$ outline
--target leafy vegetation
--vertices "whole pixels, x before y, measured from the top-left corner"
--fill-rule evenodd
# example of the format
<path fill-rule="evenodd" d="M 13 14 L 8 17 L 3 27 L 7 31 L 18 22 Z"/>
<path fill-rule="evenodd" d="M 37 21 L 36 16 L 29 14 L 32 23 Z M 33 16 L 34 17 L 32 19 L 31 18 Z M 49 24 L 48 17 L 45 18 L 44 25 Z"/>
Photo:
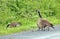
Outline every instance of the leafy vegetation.
<path fill-rule="evenodd" d="M 0 0 L 0 35 L 9 34 L 17 32 L 29 30 L 36 29 L 37 28 L 36 23 L 38 19 L 39 18 L 37 13 L 36 12 L 37 8 L 38 9 L 40 10 L 43 17 L 45 19 L 49 21 L 55 25 L 58 24 L 60 24 L 60 0 Z M 15 21 L 23 23 L 22 24 L 22 26 L 13 28 L 10 28 L 6 29 L 7 24 Z"/>

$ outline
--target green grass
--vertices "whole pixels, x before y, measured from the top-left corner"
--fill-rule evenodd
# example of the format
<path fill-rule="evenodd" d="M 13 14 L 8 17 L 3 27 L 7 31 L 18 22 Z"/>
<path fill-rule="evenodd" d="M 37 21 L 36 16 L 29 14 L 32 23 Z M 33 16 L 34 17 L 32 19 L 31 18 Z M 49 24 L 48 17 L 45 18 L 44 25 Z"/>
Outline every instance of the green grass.
<path fill-rule="evenodd" d="M 55 25 L 60 24 L 60 19 L 58 19 L 55 17 L 52 17 L 48 18 L 49 21 Z"/>
<path fill-rule="evenodd" d="M 26 31 L 32 30 L 36 28 L 36 25 L 27 25 L 25 26 L 18 27 L 12 28 L 8 28 L 6 29 L 5 27 L 3 28 L 0 27 L 0 35 L 12 34 L 13 33 Z"/>
<path fill-rule="evenodd" d="M 30 20 L 25 19 L 25 21 L 21 20 L 22 23 L 23 21 L 23 25 L 22 26 L 11 28 L 7 28 L 6 30 L 6 27 L 2 27 L 1 25 L 0 29 L 0 35 L 12 34 L 15 33 L 20 32 L 27 31 L 35 29 L 37 29 L 36 23 L 37 21 L 37 19 L 33 20 L 32 19 Z M 49 21 L 55 25 L 60 24 L 60 19 L 56 19 L 56 17 L 52 17 L 52 20 L 51 17 L 47 17 L 49 18 L 44 18 Z"/>
<path fill-rule="evenodd" d="M 32 22 L 30 18 L 30 20 L 20 18 L 22 19 L 17 21 L 23 22 L 22 23 L 22 26 L 11 28 L 7 28 L 6 30 L 6 23 L 5 26 L 3 25 L 0 26 L 0 35 L 12 34 L 18 32 L 27 31 L 32 30 L 36 28 L 36 21 L 35 24 L 33 19 Z M 3 27 L 2 28 L 2 26 L 3 26 Z"/>
<path fill-rule="evenodd" d="M 48 20 L 50 22 L 55 25 L 60 24 L 60 1 L 58 0 L 0 0 L 0 35 L 1 35 L 11 34 L 19 32 L 26 31 L 34 29 L 38 29 L 37 28 L 36 24 L 38 19 L 38 14 L 36 13 L 36 9 L 39 9 L 41 11 L 41 15 L 42 15 L 44 19 Z M 21 24 L 23 25 L 18 27 L 12 28 L 10 28 L 6 29 L 7 24 L 12 22 L 16 22 L 15 21 L 23 23 Z M 50 13 L 52 13 L 52 14 L 51 16 L 49 12 L 50 11 L 54 11 Z M 46 12 L 45 13 L 45 11 L 46 11 Z"/>

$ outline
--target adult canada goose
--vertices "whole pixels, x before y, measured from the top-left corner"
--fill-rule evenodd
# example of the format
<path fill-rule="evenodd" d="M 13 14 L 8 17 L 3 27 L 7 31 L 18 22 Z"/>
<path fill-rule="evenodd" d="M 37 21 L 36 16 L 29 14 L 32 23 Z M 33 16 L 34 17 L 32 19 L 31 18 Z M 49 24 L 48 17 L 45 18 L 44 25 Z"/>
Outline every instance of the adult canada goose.
<path fill-rule="evenodd" d="M 43 19 L 41 15 L 39 10 L 36 10 L 40 18 L 38 20 L 37 25 L 39 30 L 44 30 L 45 32 L 45 27 L 48 27 L 48 31 L 49 31 L 49 27 L 50 27 L 54 28 L 52 23 L 51 23 L 48 21 Z"/>

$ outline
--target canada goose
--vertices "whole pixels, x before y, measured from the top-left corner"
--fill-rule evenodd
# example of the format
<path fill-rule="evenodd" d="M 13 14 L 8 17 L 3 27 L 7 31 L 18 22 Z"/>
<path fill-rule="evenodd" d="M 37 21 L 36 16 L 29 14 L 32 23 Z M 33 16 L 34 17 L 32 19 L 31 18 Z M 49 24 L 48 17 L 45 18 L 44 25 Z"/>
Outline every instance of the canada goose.
<path fill-rule="evenodd" d="M 40 18 L 38 20 L 37 25 L 39 30 L 43 30 L 43 28 L 45 32 L 45 27 L 48 27 L 48 31 L 49 31 L 49 27 L 50 27 L 54 28 L 52 23 L 51 23 L 48 21 L 43 19 L 41 15 L 39 10 L 36 10 Z"/>
<path fill-rule="evenodd" d="M 16 27 L 22 25 L 20 22 L 14 22 L 7 24 L 7 27 L 5 28 L 11 27 L 9 28 Z"/>

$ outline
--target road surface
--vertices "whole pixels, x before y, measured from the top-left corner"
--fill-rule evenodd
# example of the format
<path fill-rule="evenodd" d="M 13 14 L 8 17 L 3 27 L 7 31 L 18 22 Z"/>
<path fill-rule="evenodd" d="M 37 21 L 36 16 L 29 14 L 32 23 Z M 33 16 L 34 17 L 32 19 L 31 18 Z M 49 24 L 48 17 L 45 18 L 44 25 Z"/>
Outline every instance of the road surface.
<path fill-rule="evenodd" d="M 39 31 L 33 30 L 35 31 L 29 31 L 20 33 L 16 33 L 11 35 L 0 36 L 0 39 L 60 39 L 60 25 L 56 25 L 55 28 L 55 29 L 50 28 L 50 30 L 49 32 L 46 28 L 46 31 Z"/>

